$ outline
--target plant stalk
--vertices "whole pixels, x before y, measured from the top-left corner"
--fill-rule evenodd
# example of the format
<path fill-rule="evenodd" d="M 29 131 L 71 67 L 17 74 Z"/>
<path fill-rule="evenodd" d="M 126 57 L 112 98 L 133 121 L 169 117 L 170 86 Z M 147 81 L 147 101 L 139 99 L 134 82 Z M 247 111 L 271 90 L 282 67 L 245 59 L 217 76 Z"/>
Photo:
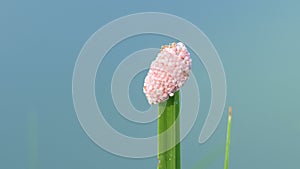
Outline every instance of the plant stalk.
<path fill-rule="evenodd" d="M 228 169 L 229 157 L 230 144 L 230 140 L 231 124 L 232 112 L 232 108 L 230 105 L 229 110 L 228 123 L 227 128 L 227 132 L 226 143 L 225 158 L 224 169 Z"/>
<path fill-rule="evenodd" d="M 174 123 L 179 116 L 180 110 L 180 94 L 178 90 L 174 95 L 174 96 L 170 97 L 167 101 L 163 103 L 159 103 L 158 108 L 159 113 L 158 122 L 158 159 L 159 161 L 157 169 L 179 169 L 181 168 L 180 155 L 180 129 L 179 118 L 176 123 Z M 161 134 L 168 129 L 169 128 L 170 128 L 170 132 L 169 130 L 164 138 Z M 166 147 L 171 148 L 166 151 Z M 170 127 L 174 124 L 175 124 L 175 126 L 171 128 Z"/>

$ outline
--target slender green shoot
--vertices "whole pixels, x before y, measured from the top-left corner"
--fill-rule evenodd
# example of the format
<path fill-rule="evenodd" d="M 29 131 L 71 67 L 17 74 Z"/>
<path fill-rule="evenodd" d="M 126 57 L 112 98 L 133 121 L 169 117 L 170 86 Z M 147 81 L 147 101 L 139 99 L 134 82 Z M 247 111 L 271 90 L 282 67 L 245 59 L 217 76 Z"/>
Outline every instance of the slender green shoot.
<path fill-rule="evenodd" d="M 225 158 L 224 169 L 228 169 L 229 158 L 230 144 L 230 140 L 231 124 L 232 112 L 232 108 L 230 105 L 229 110 L 228 123 L 227 128 L 227 132 L 226 143 Z"/>
<path fill-rule="evenodd" d="M 162 136 L 162 133 L 172 126 L 174 122 L 175 122 L 177 117 L 179 118 L 180 105 L 180 96 L 179 91 L 178 91 L 164 103 L 159 103 L 158 107 L 159 111 L 158 124 L 158 159 L 159 161 L 157 169 L 180 169 L 181 166 L 180 161 L 180 131 L 179 120 L 175 123 L 175 127 L 171 128 L 171 131 L 167 132 L 166 138 Z M 164 152 L 165 148 L 167 147 L 171 147 L 171 148 Z M 179 143 L 175 146 L 173 146 L 177 143 Z"/>

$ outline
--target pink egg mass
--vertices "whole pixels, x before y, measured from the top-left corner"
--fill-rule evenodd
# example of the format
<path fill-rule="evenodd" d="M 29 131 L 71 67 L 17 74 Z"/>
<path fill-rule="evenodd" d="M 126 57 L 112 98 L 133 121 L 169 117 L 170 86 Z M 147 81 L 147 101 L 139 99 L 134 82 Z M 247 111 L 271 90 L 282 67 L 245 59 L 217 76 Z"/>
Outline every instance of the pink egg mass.
<path fill-rule="evenodd" d="M 144 86 L 143 90 L 148 100 L 149 104 L 155 104 L 160 103 L 165 101 L 177 91 L 182 87 L 189 77 L 189 75 L 191 68 L 191 61 L 190 54 L 187 49 L 183 43 L 179 42 L 180 43 L 173 43 L 170 45 L 162 46 L 161 50 L 158 54 L 156 58 L 151 64 L 149 71 L 146 77 L 144 82 Z"/>

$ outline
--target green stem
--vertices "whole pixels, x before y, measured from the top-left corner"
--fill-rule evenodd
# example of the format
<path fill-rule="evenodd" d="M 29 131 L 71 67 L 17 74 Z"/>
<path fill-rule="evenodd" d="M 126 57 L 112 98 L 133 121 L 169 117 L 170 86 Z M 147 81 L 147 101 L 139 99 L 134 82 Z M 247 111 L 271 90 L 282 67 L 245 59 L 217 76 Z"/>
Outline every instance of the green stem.
<path fill-rule="evenodd" d="M 228 121 L 227 132 L 226 145 L 225 158 L 224 169 L 228 169 L 229 157 L 230 144 L 230 140 L 231 124 L 232 113 L 232 109 L 233 108 L 229 107 L 229 112 Z"/>
<path fill-rule="evenodd" d="M 179 119 L 179 113 L 180 109 L 180 98 L 179 91 L 175 93 L 173 97 L 171 97 L 165 102 L 158 105 L 159 116 L 158 121 L 158 158 L 159 160 L 158 169 L 180 169 L 180 131 L 179 120 L 176 122 L 174 127 L 170 128 L 170 129 L 163 138 L 162 133 L 172 126 L 175 121 L 176 121 L 177 116 Z M 177 145 L 175 144 L 178 143 Z M 168 149 L 167 151 L 165 150 Z"/>

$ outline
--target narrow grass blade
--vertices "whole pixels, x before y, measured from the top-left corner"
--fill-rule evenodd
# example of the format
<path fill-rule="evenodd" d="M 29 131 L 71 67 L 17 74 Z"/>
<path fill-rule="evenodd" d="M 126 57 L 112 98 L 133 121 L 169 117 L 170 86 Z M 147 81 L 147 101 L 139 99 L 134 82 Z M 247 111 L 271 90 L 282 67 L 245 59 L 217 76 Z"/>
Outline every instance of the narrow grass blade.
<path fill-rule="evenodd" d="M 232 112 L 232 108 L 230 105 L 229 110 L 228 123 L 227 128 L 227 132 L 226 143 L 225 158 L 224 169 L 228 169 L 229 158 L 230 144 L 230 140 L 231 124 Z"/>

